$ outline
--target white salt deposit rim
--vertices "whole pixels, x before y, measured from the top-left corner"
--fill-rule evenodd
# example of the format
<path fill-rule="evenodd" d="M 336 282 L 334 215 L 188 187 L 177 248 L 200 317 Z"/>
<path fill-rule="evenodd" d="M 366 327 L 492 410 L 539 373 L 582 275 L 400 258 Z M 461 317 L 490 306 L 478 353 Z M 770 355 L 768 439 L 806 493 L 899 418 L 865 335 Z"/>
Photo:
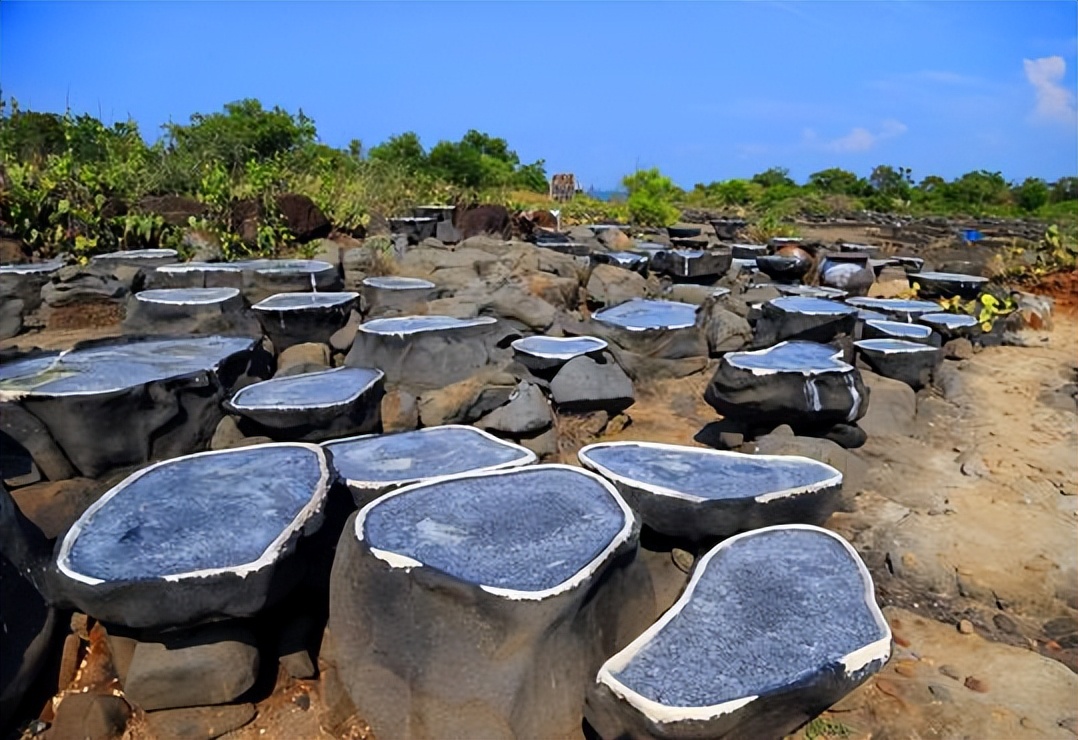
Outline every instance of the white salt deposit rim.
<path fill-rule="evenodd" d="M 922 314 L 917 320 L 930 324 L 953 328 L 971 327 L 979 324 L 976 318 L 972 316 L 964 314 L 952 314 L 940 312 L 941 313 Z"/>
<path fill-rule="evenodd" d="M 277 293 L 253 305 L 252 310 L 275 312 L 322 310 L 341 306 L 358 299 L 359 295 L 355 292 L 301 292 Z"/>
<path fill-rule="evenodd" d="M 272 565 L 293 533 L 300 529 L 319 508 L 326 497 L 330 480 L 330 471 L 325 453 L 319 445 L 294 442 L 267 443 L 229 450 L 220 450 L 197 453 L 155 463 L 132 474 L 112 488 L 86 510 L 64 536 L 57 558 L 58 569 L 66 576 L 76 581 L 90 585 L 99 585 L 107 581 L 75 571 L 70 563 L 70 552 L 79 535 L 96 513 L 125 488 L 156 468 L 179 463 L 193 458 L 271 448 L 293 447 L 306 449 L 316 453 L 320 468 L 320 477 L 314 493 L 293 519 L 269 544 L 259 558 L 248 563 L 161 576 L 155 580 L 175 582 L 230 573 L 244 577 Z"/>
<path fill-rule="evenodd" d="M 524 447 L 499 438 L 481 429 L 466 425 L 455 425 L 449 424 L 390 434 L 368 434 L 331 440 L 321 444 L 332 453 L 334 446 L 359 440 L 381 437 L 390 437 L 402 435 L 417 435 L 450 429 L 473 433 L 501 446 L 519 452 L 519 457 L 512 460 L 466 471 L 468 473 L 479 473 L 518 468 L 531 465 L 538 460 L 538 456 L 532 451 Z M 347 487 L 358 492 L 380 491 L 386 492 L 408 485 L 430 482 L 458 474 L 451 474 L 447 476 L 414 477 L 392 480 L 380 480 L 374 481 L 343 478 Z"/>
<path fill-rule="evenodd" d="M 708 721 L 733 712 L 759 699 L 760 695 L 752 695 L 726 701 L 715 705 L 682 707 L 665 705 L 644 696 L 619 681 L 614 674 L 622 671 L 636 655 L 668 624 L 678 615 L 691 600 L 694 591 L 711 560 L 722 550 L 743 539 L 774 531 L 802 530 L 816 532 L 835 539 L 844 547 L 858 567 L 863 582 L 865 603 L 884 636 L 839 659 L 848 677 L 876 660 L 886 661 L 890 657 L 892 633 L 875 599 L 873 583 L 870 573 L 855 549 L 841 536 L 819 527 L 801 524 L 786 524 L 767 527 L 743 533 L 725 540 L 711 550 L 695 564 L 691 578 L 678 600 L 662 617 L 626 647 L 606 661 L 599 670 L 596 680 L 653 722 L 659 725 L 685 721 Z"/>
<path fill-rule="evenodd" d="M 785 295 L 767 302 L 773 306 L 787 312 L 811 316 L 820 316 L 831 315 L 840 316 L 853 315 L 857 312 L 856 308 L 825 298 L 803 295 Z M 802 302 L 811 304 L 806 308 L 801 306 Z"/>
<path fill-rule="evenodd" d="M 855 369 L 840 358 L 843 351 L 837 348 L 831 358 L 835 363 L 834 367 L 803 369 L 780 369 L 747 367 L 738 363 L 735 359 L 741 356 L 764 356 L 791 343 L 795 340 L 788 340 L 764 349 L 752 351 L 731 352 L 723 356 L 723 361 L 727 362 L 732 366 L 749 372 L 755 375 L 767 375 L 797 372 L 807 376 L 830 372 L 839 372 L 844 373 Z"/>
<path fill-rule="evenodd" d="M 140 249 L 124 251 L 119 251 L 93 256 L 91 262 L 95 260 L 120 259 L 151 259 L 163 257 L 178 257 L 178 250 L 167 248 L 159 248 L 157 249 Z"/>
<path fill-rule="evenodd" d="M 384 373 L 380 370 L 372 368 L 359 368 L 345 366 L 320 371 L 276 378 L 272 378 L 245 386 L 235 393 L 226 404 L 240 414 L 246 411 L 256 412 L 277 411 L 297 411 L 327 409 L 354 403 L 384 378 Z M 272 385 L 288 385 L 289 381 L 297 382 L 301 379 L 322 377 L 328 382 L 333 381 L 331 374 L 361 370 L 373 373 L 369 381 L 359 388 L 350 396 L 332 401 L 321 403 L 306 403 L 294 405 L 270 404 L 251 405 L 243 403 L 241 397 L 253 389 L 262 389 Z"/>
<path fill-rule="evenodd" d="M 906 336 L 914 335 L 920 338 L 928 338 L 933 333 L 930 327 L 917 324 L 881 319 L 868 319 L 864 321 L 868 325 L 885 332 L 892 332 Z"/>
<path fill-rule="evenodd" d="M 357 330 L 365 333 L 388 336 L 403 336 L 435 331 L 450 331 L 479 326 L 487 326 L 496 324 L 498 319 L 488 316 L 482 316 L 465 319 L 441 315 L 417 315 L 377 319 L 360 324 Z M 406 321 L 411 322 L 419 322 L 419 326 L 404 330 L 396 328 Z M 422 326 L 427 322 L 430 326 Z"/>
<path fill-rule="evenodd" d="M 877 352 L 882 354 L 935 353 L 940 352 L 937 348 L 924 344 L 897 338 L 875 338 L 855 341 L 854 345 L 862 351 Z"/>
<path fill-rule="evenodd" d="M 195 262 L 189 262 L 185 263 L 177 263 L 161 266 L 156 268 L 158 272 L 171 273 L 196 272 L 241 272 L 244 266 L 240 263 L 223 263 Z"/>
<path fill-rule="evenodd" d="M 476 584 L 484 591 L 492 595 L 514 601 L 540 601 L 571 590 L 587 580 L 631 535 L 635 522 L 635 515 L 611 483 L 597 474 L 578 467 L 560 464 L 546 464 L 530 467 L 519 467 L 489 472 L 479 471 L 443 476 L 407 486 L 385 494 L 363 507 L 355 519 L 354 533 L 358 541 L 364 542 L 364 522 L 373 508 L 393 497 L 405 494 L 432 485 L 449 481 L 480 477 L 505 476 L 540 470 L 564 470 L 588 477 L 599 484 L 613 499 L 623 513 L 623 526 L 598 555 L 566 581 L 544 590 L 528 591 Z M 410 557 L 371 546 L 370 550 L 373 555 L 393 568 L 408 571 L 417 567 L 425 567 L 423 563 Z"/>
<path fill-rule="evenodd" d="M 434 283 L 423 279 L 406 277 L 390 276 L 371 276 L 363 279 L 362 285 L 373 288 L 389 290 L 428 290 L 436 287 Z"/>
<path fill-rule="evenodd" d="M 584 355 L 604 350 L 608 347 L 608 342 L 599 338 L 590 336 L 564 337 L 530 336 L 514 340 L 510 345 L 512 349 L 523 354 L 547 359 L 568 360 Z M 530 348 L 528 344 L 538 344 L 538 340 L 554 344 L 586 342 L 592 346 L 588 349 L 581 351 L 542 351 Z"/>
<path fill-rule="evenodd" d="M 149 303 L 172 305 L 206 305 L 224 302 L 239 296 L 241 292 L 236 288 L 218 287 L 216 288 L 187 288 L 155 289 L 142 291 L 134 296 L 137 301 Z M 175 297 L 182 294 L 189 296 L 185 300 Z"/>
<path fill-rule="evenodd" d="M 64 261 L 57 259 L 45 262 L 25 263 L 0 265 L 0 274 L 28 275 L 54 272 L 64 267 Z"/>
<path fill-rule="evenodd" d="M 689 328 L 696 326 L 696 315 L 699 310 L 698 306 L 681 302 L 656 299 L 643 299 L 635 298 L 620 304 L 599 310 L 592 315 L 592 319 L 606 324 L 615 328 L 633 332 L 642 331 L 669 330 Z M 624 315 L 624 311 L 617 314 L 617 310 L 638 303 L 646 303 L 654 305 L 658 308 L 669 307 L 675 307 L 679 308 L 687 306 L 693 310 L 693 321 L 686 323 L 657 324 L 644 326 L 637 324 L 630 325 L 625 323 L 620 323 L 616 320 Z M 603 314 L 615 316 L 615 320 L 604 319 Z"/>
<path fill-rule="evenodd" d="M 604 477 L 653 494 L 699 503 L 716 500 L 645 482 L 618 473 L 588 456 L 592 450 L 617 447 L 631 446 L 732 459 L 768 461 L 793 462 L 809 467 L 822 469 L 830 475 L 825 479 L 812 483 L 757 495 L 752 499 L 757 503 L 765 504 L 772 501 L 815 492 L 843 484 L 842 473 L 830 465 L 802 456 L 784 455 L 756 455 L 660 443 L 637 441 L 614 441 L 587 445 L 578 451 L 577 456 L 581 463 L 597 472 Z"/>
<path fill-rule="evenodd" d="M 919 278 L 935 281 L 979 284 L 988 282 L 988 278 L 980 276 L 958 273 L 939 272 L 929 271 L 923 271 L 909 275 L 910 279 L 915 280 Z"/>
<path fill-rule="evenodd" d="M 318 260 L 267 260 L 263 263 L 259 261 L 253 261 L 248 266 L 256 273 L 281 273 L 314 274 L 328 271 L 335 272 L 336 268 L 329 263 Z"/>

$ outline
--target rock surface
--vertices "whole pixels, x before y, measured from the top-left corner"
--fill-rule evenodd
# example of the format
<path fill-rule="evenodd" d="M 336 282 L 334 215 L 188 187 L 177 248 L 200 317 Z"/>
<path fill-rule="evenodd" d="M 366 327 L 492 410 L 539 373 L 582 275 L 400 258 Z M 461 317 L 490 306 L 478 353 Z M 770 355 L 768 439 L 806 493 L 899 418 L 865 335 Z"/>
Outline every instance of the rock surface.
<path fill-rule="evenodd" d="M 782 737 L 851 691 L 886 664 L 891 652 L 891 631 L 876 604 L 870 575 L 854 549 L 839 536 L 815 527 L 787 525 L 748 532 L 719 544 L 695 564 L 691 581 L 675 605 L 652 627 L 603 665 L 587 696 L 586 718 L 602 737 L 646 738 Z"/>
<path fill-rule="evenodd" d="M 590 473 L 562 466 L 541 466 L 488 474 L 454 477 L 402 489 L 370 503 L 344 530 L 333 567 L 330 618 L 339 674 L 357 708 L 380 738 L 484 737 L 493 738 L 561 736 L 579 732 L 582 695 L 602 659 L 641 624 L 627 624 L 642 607 L 631 600 L 642 591 L 641 571 L 633 568 L 638 532 L 631 513 L 610 486 Z"/>

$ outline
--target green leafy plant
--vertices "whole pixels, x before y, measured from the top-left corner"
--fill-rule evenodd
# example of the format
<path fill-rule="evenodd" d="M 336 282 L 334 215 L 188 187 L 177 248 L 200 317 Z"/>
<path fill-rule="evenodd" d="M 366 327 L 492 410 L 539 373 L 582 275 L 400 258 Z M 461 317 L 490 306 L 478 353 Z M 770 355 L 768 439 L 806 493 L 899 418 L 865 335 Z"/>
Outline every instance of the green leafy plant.
<path fill-rule="evenodd" d="M 678 191 L 670 178 L 665 176 L 655 167 L 648 170 L 640 170 L 623 178 L 622 183 L 629 193 L 626 203 L 631 220 L 637 224 L 645 226 L 668 226 L 676 222 L 680 215 L 679 209 L 673 205 L 673 200 Z"/>

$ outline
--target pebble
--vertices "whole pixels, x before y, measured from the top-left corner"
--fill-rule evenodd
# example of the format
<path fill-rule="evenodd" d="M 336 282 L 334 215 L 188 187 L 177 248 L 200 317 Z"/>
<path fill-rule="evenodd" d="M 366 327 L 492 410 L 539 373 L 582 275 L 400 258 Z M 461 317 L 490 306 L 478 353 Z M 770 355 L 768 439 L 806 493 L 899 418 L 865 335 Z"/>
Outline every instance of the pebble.
<path fill-rule="evenodd" d="M 986 681 L 972 676 L 966 676 L 964 683 L 965 687 L 973 691 L 980 693 L 986 693 L 989 691 L 989 687 Z"/>
<path fill-rule="evenodd" d="M 674 548 L 671 553 L 672 560 L 677 568 L 683 572 L 688 573 L 691 571 L 695 558 L 691 553 L 679 548 Z"/>
<path fill-rule="evenodd" d="M 963 634 L 974 634 L 974 629 L 973 625 L 971 621 L 967 619 L 963 619 L 958 622 L 958 631 Z"/>
<path fill-rule="evenodd" d="M 895 672 L 899 675 L 904 677 L 911 678 L 915 676 L 917 672 L 916 670 L 914 661 L 901 661 L 895 667 Z"/>
<path fill-rule="evenodd" d="M 928 689 L 929 691 L 935 699 L 941 702 L 952 702 L 951 692 L 944 686 L 937 684 L 929 684 Z"/>
<path fill-rule="evenodd" d="M 938 670 L 940 674 L 944 675 L 957 681 L 961 679 L 961 675 L 957 669 L 952 666 L 946 664 L 940 666 Z"/>

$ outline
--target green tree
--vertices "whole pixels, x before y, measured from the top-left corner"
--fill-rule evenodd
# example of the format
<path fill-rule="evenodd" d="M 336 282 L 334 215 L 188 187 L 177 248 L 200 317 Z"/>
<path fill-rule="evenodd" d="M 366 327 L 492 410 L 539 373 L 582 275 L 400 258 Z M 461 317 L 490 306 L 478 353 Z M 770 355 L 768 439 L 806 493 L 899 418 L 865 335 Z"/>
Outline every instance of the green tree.
<path fill-rule="evenodd" d="M 670 178 L 662 175 L 657 167 L 646 170 L 639 170 L 623 178 L 622 184 L 628 192 L 627 206 L 633 222 L 644 226 L 667 226 L 675 222 L 680 215 L 679 210 L 671 203 L 679 191 Z"/>
<path fill-rule="evenodd" d="M 428 156 L 423 147 L 417 134 L 411 131 L 392 136 L 386 141 L 369 149 L 367 155 L 369 160 L 383 162 L 392 165 L 399 166 L 410 172 L 420 172 L 426 170 L 429 166 Z"/>
<path fill-rule="evenodd" d="M 315 141 L 316 133 L 314 121 L 303 114 L 302 110 L 295 116 L 277 106 L 267 111 L 257 99 L 245 99 L 226 104 L 223 111 L 206 115 L 198 113 L 192 115 L 188 125 L 170 123 L 165 125 L 169 150 L 173 155 L 198 164 L 221 164 L 231 173 L 243 167 L 248 160 L 265 160 Z"/>
<path fill-rule="evenodd" d="M 1050 197 L 1050 191 L 1046 182 L 1039 178 L 1026 178 L 1022 184 L 1013 188 L 1012 193 L 1015 203 L 1026 212 L 1032 212 L 1047 204 Z"/>
<path fill-rule="evenodd" d="M 1052 186 L 1051 191 L 1051 202 L 1056 203 L 1066 201 L 1078 200 L 1078 177 L 1064 177 L 1055 182 Z"/>
<path fill-rule="evenodd" d="M 765 171 L 754 175 L 750 181 L 765 188 L 782 187 L 795 187 L 796 185 L 793 179 L 789 177 L 789 172 L 787 168 L 773 167 Z"/>
<path fill-rule="evenodd" d="M 857 196 L 865 194 L 868 189 L 868 184 L 854 173 L 840 168 L 829 168 L 809 175 L 808 182 L 809 186 L 822 193 Z"/>
<path fill-rule="evenodd" d="M 949 200 L 955 205 L 978 211 L 986 206 L 1006 204 L 1010 199 L 1010 188 L 1000 172 L 991 172 L 984 170 L 978 170 L 964 174 L 949 184 L 948 189 Z"/>

